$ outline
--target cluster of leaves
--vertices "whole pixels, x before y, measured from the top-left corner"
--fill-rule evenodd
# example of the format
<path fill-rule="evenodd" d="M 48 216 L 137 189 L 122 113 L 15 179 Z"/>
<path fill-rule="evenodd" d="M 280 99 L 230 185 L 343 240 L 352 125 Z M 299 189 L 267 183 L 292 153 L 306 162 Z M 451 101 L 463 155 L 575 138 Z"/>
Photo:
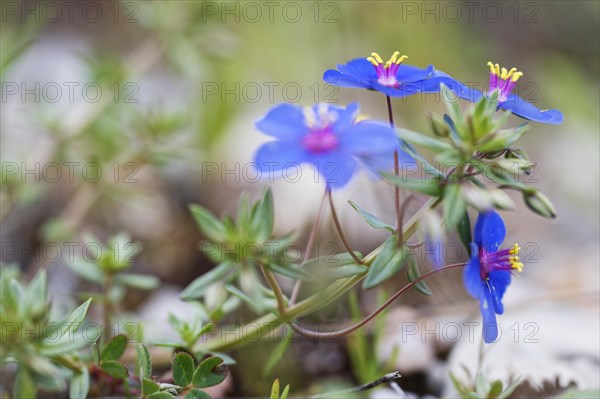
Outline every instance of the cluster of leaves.
<path fill-rule="evenodd" d="M 454 386 L 462 398 L 467 399 L 475 399 L 479 398 L 494 399 L 505 399 L 509 397 L 518 386 L 522 382 L 518 379 L 505 387 L 500 379 L 492 382 L 488 381 L 484 375 L 480 373 L 476 375 L 474 386 L 468 386 L 464 384 L 451 373 L 450 376 Z"/>
<path fill-rule="evenodd" d="M 209 357 L 199 362 L 192 356 L 185 352 L 179 352 L 174 357 L 172 366 L 173 376 L 173 384 L 161 383 L 155 381 L 152 377 L 152 365 L 150 355 L 148 349 L 143 344 L 139 344 L 137 348 L 138 358 L 138 364 L 142 397 L 150 399 L 172 399 L 178 396 L 183 396 L 187 399 L 210 399 L 210 395 L 201 389 L 220 384 L 226 378 L 228 371 L 221 358 L 214 356 Z"/>
<path fill-rule="evenodd" d="M 12 363 L 18 364 L 13 389 L 13 398 L 35 398 L 38 388 L 50 391 L 62 391 L 66 389 L 65 375 L 71 374 L 74 380 L 71 390 L 71 398 L 81 398 L 79 394 L 89 379 L 87 368 L 72 361 L 72 355 L 91 343 L 79 332 L 92 299 L 86 301 L 65 318 L 56 320 L 50 317 L 50 302 L 48 298 L 47 279 L 45 270 L 40 270 L 25 288 L 18 280 L 19 274 L 16 268 L 11 266 L 3 266 L 0 273 L 0 323 L 3 327 L 1 346 L 2 367 Z"/>
<path fill-rule="evenodd" d="M 514 203 L 502 189 L 512 189 L 521 192 L 525 202 L 534 212 L 544 217 L 551 218 L 556 217 L 556 212 L 547 197 L 536 188 L 523 182 L 536 166 L 528 157 L 524 150 L 511 147 L 528 129 L 529 124 L 522 124 L 513 128 L 505 128 L 510 112 L 497 113 L 498 99 L 497 91 L 473 104 L 463 111 L 452 92 L 444 87 L 441 93 L 449 113 L 441 117 L 432 113 L 431 118 L 432 129 L 437 137 L 427 136 L 404 129 L 399 130 L 400 137 L 409 142 L 420 145 L 434 152 L 437 164 L 452 166 L 440 169 L 431 165 L 407 146 L 412 155 L 419 160 L 426 177 L 417 179 L 404 176 L 385 175 L 388 181 L 408 190 L 443 199 L 445 225 L 449 231 L 459 225 L 469 205 L 482 213 L 492 208 L 501 209 L 514 209 Z M 489 187 L 486 182 L 492 183 L 493 187 Z"/>

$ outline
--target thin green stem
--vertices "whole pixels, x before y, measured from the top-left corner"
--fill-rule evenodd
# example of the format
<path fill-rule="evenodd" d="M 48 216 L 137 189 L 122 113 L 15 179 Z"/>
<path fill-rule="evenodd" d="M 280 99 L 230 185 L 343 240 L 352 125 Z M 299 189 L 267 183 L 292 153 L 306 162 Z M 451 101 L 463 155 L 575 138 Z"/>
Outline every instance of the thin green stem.
<path fill-rule="evenodd" d="M 330 396 L 340 397 L 341 394 L 346 394 L 366 391 L 374 388 L 378 386 L 383 384 L 387 384 L 398 381 L 402 377 L 398 371 L 394 371 L 396 372 L 389 373 L 374 381 L 359 386 L 344 390 L 310 396 L 309 399 L 316 398 L 324 398 Z"/>
<path fill-rule="evenodd" d="M 364 262 L 359 258 L 358 258 L 349 244 L 344 234 L 342 229 L 341 224 L 338 218 L 333 201 L 331 191 L 328 191 L 329 202 L 333 220 L 337 231 L 343 244 L 354 260 L 358 264 L 364 265 Z"/>
<path fill-rule="evenodd" d="M 263 265 L 259 265 L 259 267 L 275 296 L 277 303 L 279 312 L 284 313 L 286 308 L 284 296 L 280 286 L 270 269 L 266 269 Z"/>

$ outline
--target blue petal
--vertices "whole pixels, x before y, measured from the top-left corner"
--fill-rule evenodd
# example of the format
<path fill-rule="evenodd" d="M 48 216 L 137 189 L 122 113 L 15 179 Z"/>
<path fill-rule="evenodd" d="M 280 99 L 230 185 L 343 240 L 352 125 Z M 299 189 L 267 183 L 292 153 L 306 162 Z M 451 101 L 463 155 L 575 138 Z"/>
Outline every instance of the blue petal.
<path fill-rule="evenodd" d="M 361 121 L 338 133 L 340 148 L 355 155 L 367 155 L 370 153 L 386 153 L 393 154 L 397 146 L 397 138 L 394 130 L 388 124 L 372 121 Z"/>
<path fill-rule="evenodd" d="M 302 163 L 307 162 L 308 155 L 304 149 L 295 143 L 291 143 L 282 141 L 272 141 L 264 144 L 258 149 L 255 158 L 256 167 L 259 172 L 266 173 L 281 171 L 290 167 L 295 167 Z"/>
<path fill-rule="evenodd" d="M 498 335 L 498 326 L 496 320 L 496 313 L 493 305 L 490 291 L 487 287 L 482 290 L 482 294 L 480 300 L 480 308 L 483 318 L 483 338 L 486 343 L 492 343 L 497 339 Z"/>
<path fill-rule="evenodd" d="M 304 123 L 304 116 L 301 107 L 285 103 L 276 106 L 271 109 L 264 118 L 256 123 L 257 130 L 258 129 L 266 134 L 284 141 L 294 141 L 298 140 L 306 133 L 307 129 Z"/>
<path fill-rule="evenodd" d="M 507 110 L 520 117 L 536 122 L 551 124 L 561 124 L 563 121 L 563 114 L 557 110 L 541 110 L 536 107 L 515 94 L 510 94 L 507 100 L 499 104 L 500 108 Z"/>
<path fill-rule="evenodd" d="M 432 75 L 432 78 L 438 77 L 443 78 L 447 78 L 440 83 L 443 83 L 460 98 L 467 100 L 471 102 L 477 102 L 483 95 L 479 90 L 469 87 L 461 82 L 453 78 L 446 73 L 438 70 L 435 70 Z"/>
<path fill-rule="evenodd" d="M 314 164 L 328 188 L 333 189 L 341 188 L 348 183 L 356 171 L 358 165 L 356 160 L 349 154 L 337 150 L 335 153 L 331 153 L 315 155 L 310 155 L 310 162 Z"/>
<path fill-rule="evenodd" d="M 434 70 L 433 65 L 431 65 L 424 69 L 414 66 L 405 64 L 401 64 L 398 69 L 396 73 L 396 77 L 397 81 L 402 83 L 409 82 L 414 82 L 423 80 L 429 77 L 433 74 Z"/>
<path fill-rule="evenodd" d="M 355 88 L 364 88 L 368 89 L 371 87 L 368 81 L 360 80 L 350 76 L 342 74 L 342 73 L 336 70 L 327 70 L 323 76 L 323 80 L 327 83 L 337 86 Z"/>
<path fill-rule="evenodd" d="M 493 271 L 488 274 L 489 279 L 488 284 L 491 292 L 491 296 L 495 311 L 498 314 L 502 314 L 504 311 L 502 300 L 504 294 L 507 288 L 511 281 L 511 276 L 510 272 L 502 270 L 496 270 L 498 271 Z"/>
<path fill-rule="evenodd" d="M 349 127 L 353 126 L 354 122 L 358 116 L 360 107 L 359 103 L 351 103 L 344 108 L 331 106 L 330 107 L 338 111 L 338 118 L 333 124 L 332 128 L 334 132 L 338 132 L 343 130 Z"/>
<path fill-rule="evenodd" d="M 487 252 L 493 252 L 497 251 L 501 243 L 503 242 L 506 235 L 506 229 L 501 217 L 497 212 L 491 210 L 484 213 L 480 213 L 477 220 L 475 228 L 474 240 L 476 244 Z"/>
<path fill-rule="evenodd" d="M 481 267 L 478 256 L 477 246 L 473 245 L 472 256 L 470 260 L 465 267 L 463 271 L 463 281 L 466 289 L 469 294 L 476 299 L 480 299 L 483 283 L 481 277 Z"/>
<path fill-rule="evenodd" d="M 353 78 L 358 81 L 367 82 L 373 79 L 377 79 L 377 73 L 374 66 L 365 58 L 357 58 L 352 60 L 345 64 L 338 65 L 338 70 L 344 75 L 348 77 Z"/>
<path fill-rule="evenodd" d="M 418 93 L 420 88 L 419 84 L 411 83 L 402 84 L 397 88 L 386 86 L 381 84 L 375 79 L 371 81 L 371 85 L 373 89 L 391 97 L 404 97 L 412 95 Z"/>
<path fill-rule="evenodd" d="M 451 87 L 455 84 L 454 80 L 448 77 L 433 77 L 421 81 L 409 83 L 402 85 L 407 88 L 413 86 L 417 92 L 430 93 L 434 93 L 440 91 L 440 84 L 442 83 L 447 86 Z"/>

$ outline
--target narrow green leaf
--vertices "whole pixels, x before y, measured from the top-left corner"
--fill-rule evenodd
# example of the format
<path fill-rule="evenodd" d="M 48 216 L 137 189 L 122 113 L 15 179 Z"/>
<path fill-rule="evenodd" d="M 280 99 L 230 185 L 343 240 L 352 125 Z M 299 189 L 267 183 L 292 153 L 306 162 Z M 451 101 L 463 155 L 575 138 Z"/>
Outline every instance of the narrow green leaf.
<path fill-rule="evenodd" d="M 407 272 L 407 277 L 410 282 L 414 282 L 421 277 L 421 274 L 417 264 L 413 256 L 410 256 L 408 261 L 409 265 Z M 433 294 L 423 280 L 414 285 L 414 288 L 419 292 L 427 296 L 431 296 Z"/>
<path fill-rule="evenodd" d="M 47 297 L 47 278 L 45 269 L 40 269 L 33 279 L 31 281 L 25 291 L 26 306 L 30 309 L 46 305 Z"/>
<path fill-rule="evenodd" d="M 148 275 L 129 273 L 124 273 L 122 274 L 117 274 L 114 278 L 115 283 L 119 283 L 135 288 L 143 290 L 153 290 L 159 286 L 160 282 L 156 277 Z"/>
<path fill-rule="evenodd" d="M 227 367 L 222 364 L 223 360 L 218 357 L 213 356 L 203 360 L 194 372 L 192 383 L 195 387 L 201 388 L 208 387 L 220 384 L 226 377 L 228 373 Z"/>
<path fill-rule="evenodd" d="M 71 313 L 61 324 L 61 328 L 64 328 L 62 336 L 70 336 L 76 332 L 80 328 L 81 324 L 85 318 L 90 304 L 93 299 L 90 298 Z"/>
<path fill-rule="evenodd" d="M 44 341 L 38 346 L 38 353 L 44 356 L 51 357 L 73 353 L 91 344 L 88 338 L 80 335 L 76 336 L 64 335 L 56 342 Z"/>
<path fill-rule="evenodd" d="M 79 372 L 75 374 L 71 380 L 69 394 L 69 399 L 86 399 L 89 391 L 90 379 L 88 368 L 84 366 L 85 367 L 81 367 Z"/>
<path fill-rule="evenodd" d="M 417 145 L 419 145 L 438 153 L 454 149 L 451 144 L 442 140 L 428 136 L 405 129 L 397 129 L 397 135 L 402 139 Z"/>
<path fill-rule="evenodd" d="M 444 196 L 443 207 L 445 224 L 449 232 L 459 223 L 463 216 L 466 211 L 466 203 L 462 196 L 461 188 L 461 184 L 448 184 L 444 191 Z"/>
<path fill-rule="evenodd" d="M 66 262 L 66 265 L 76 274 L 82 278 L 90 282 L 98 284 L 102 284 L 104 280 L 104 276 L 102 272 L 96 264 L 87 261 L 83 258 L 77 258 L 70 262 Z"/>
<path fill-rule="evenodd" d="M 476 391 L 479 396 L 483 398 L 487 397 L 488 394 L 491 388 L 491 386 L 489 382 L 486 377 L 482 373 L 478 373 L 476 376 L 475 384 L 476 388 Z"/>
<path fill-rule="evenodd" d="M 213 242 L 222 242 L 226 241 L 227 234 L 226 233 L 226 229 L 223 223 L 211 212 L 207 209 L 197 204 L 191 204 L 189 208 L 196 221 L 201 231 Z"/>
<path fill-rule="evenodd" d="M 389 278 L 399 271 L 404 266 L 408 252 L 405 246 L 399 248 L 397 244 L 397 236 L 390 236 L 386 241 L 381 251 L 369 269 L 366 277 L 363 282 L 363 288 L 368 289 L 376 286 Z"/>
<path fill-rule="evenodd" d="M 299 268 L 297 265 L 293 264 L 282 266 L 274 263 L 270 263 L 267 267 L 277 274 L 294 279 L 303 280 L 307 280 L 311 279 L 311 275 L 303 268 Z"/>
<path fill-rule="evenodd" d="M 117 335 L 108 342 L 104 347 L 101 352 L 101 361 L 116 360 L 120 359 L 126 349 L 128 342 L 128 338 L 124 335 Z"/>
<path fill-rule="evenodd" d="M 106 361 L 101 361 L 100 368 L 105 372 L 113 377 L 122 379 L 127 377 L 129 373 L 127 368 L 118 362 L 113 360 L 108 360 Z"/>
<path fill-rule="evenodd" d="M 275 380 L 272 385 L 270 399 L 279 399 L 280 385 L 279 379 L 275 379 Z"/>
<path fill-rule="evenodd" d="M 187 286 L 180 295 L 181 299 L 188 301 L 197 299 L 203 296 L 207 288 L 216 282 L 225 279 L 234 268 L 230 263 L 222 263 L 217 266 L 208 272 L 200 276 Z"/>
<path fill-rule="evenodd" d="M 35 382 L 29 371 L 22 365 L 18 367 L 13 386 L 13 398 L 37 398 L 37 391 Z"/>
<path fill-rule="evenodd" d="M 513 392 L 521 383 L 521 380 L 522 379 L 518 378 L 514 381 L 508 386 L 506 388 L 498 397 L 498 399 L 505 399 L 509 397 Z M 579 398 L 582 396 L 576 396 Z"/>
<path fill-rule="evenodd" d="M 502 381 L 498 380 L 496 380 L 491 383 L 491 386 L 487 395 L 488 398 L 492 399 L 496 399 L 502 393 L 503 387 Z"/>
<path fill-rule="evenodd" d="M 137 361 L 140 378 L 151 379 L 152 367 L 150 355 L 148 349 L 144 344 L 141 343 L 137 345 Z"/>
<path fill-rule="evenodd" d="M 281 394 L 280 399 L 287 399 L 290 390 L 290 386 L 288 383 Z"/>
<path fill-rule="evenodd" d="M 283 358 L 286 351 L 293 339 L 294 331 L 290 328 L 286 329 L 286 334 L 275 348 L 271 353 L 268 358 L 263 371 L 263 376 L 268 376 L 271 372 L 274 366 Z"/>
<path fill-rule="evenodd" d="M 191 382 L 194 374 L 194 361 L 192 357 L 188 354 L 184 352 L 180 352 L 174 357 L 173 364 L 173 376 L 175 384 L 184 387 L 188 386 Z"/>
<path fill-rule="evenodd" d="M 471 224 L 468 212 L 464 212 L 464 214 L 462 218 L 459 222 L 457 226 L 457 230 L 461 241 L 467 250 L 470 255 L 470 245 L 472 242 L 471 228 Z"/>
<path fill-rule="evenodd" d="M 423 178 L 410 178 L 403 176 L 396 176 L 394 173 L 382 172 L 381 174 L 385 180 L 392 184 L 407 190 L 422 193 L 431 196 L 438 196 L 442 194 L 442 189 L 437 178 L 431 178 L 427 179 Z"/>
<path fill-rule="evenodd" d="M 268 239 L 272 233 L 274 222 L 274 215 L 273 196 L 269 187 L 265 192 L 261 201 L 257 202 L 251 214 L 250 223 L 251 230 L 255 235 L 257 240 L 260 241 Z"/>
<path fill-rule="evenodd" d="M 383 221 L 374 215 L 360 208 L 357 204 L 350 200 L 349 203 L 366 222 L 373 227 L 377 229 L 386 229 L 392 233 L 396 233 L 394 227 Z"/>

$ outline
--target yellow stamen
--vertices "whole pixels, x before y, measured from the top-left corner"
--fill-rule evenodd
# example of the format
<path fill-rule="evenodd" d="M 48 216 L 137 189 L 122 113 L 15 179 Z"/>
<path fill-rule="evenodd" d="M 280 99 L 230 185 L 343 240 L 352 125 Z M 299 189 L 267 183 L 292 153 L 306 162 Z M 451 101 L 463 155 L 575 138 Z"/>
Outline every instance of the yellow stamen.
<path fill-rule="evenodd" d="M 367 60 L 375 66 L 377 66 L 380 64 L 372 57 L 368 57 Z"/>
<path fill-rule="evenodd" d="M 518 255 L 520 250 L 518 243 L 514 243 L 513 247 L 509 250 L 509 252 L 511 256 L 509 256 L 509 260 L 511 264 L 511 268 L 517 270 L 517 272 L 522 272 L 524 265 L 519 261 L 520 259 Z"/>
<path fill-rule="evenodd" d="M 409 57 L 405 55 L 400 56 L 399 51 L 395 51 L 392 55 L 390 59 L 384 63 L 382 59 L 378 53 L 373 52 L 370 57 L 366 57 L 368 61 L 375 66 L 383 64 L 385 69 L 389 68 L 391 65 L 395 64 L 399 65 Z"/>
<path fill-rule="evenodd" d="M 524 73 L 520 72 L 514 67 L 508 70 L 504 67 L 500 68 L 499 64 L 494 64 L 489 60 L 486 65 L 490 67 L 490 73 L 496 75 L 504 80 L 510 80 L 515 83 Z"/>
<path fill-rule="evenodd" d="M 515 72 L 512 76 L 512 81 L 515 82 L 522 76 L 523 76 L 523 73 L 521 72 Z"/>
<path fill-rule="evenodd" d="M 383 62 L 382 58 L 380 57 L 378 53 L 373 52 L 372 54 L 371 52 L 371 56 L 380 64 L 384 63 Z"/>

